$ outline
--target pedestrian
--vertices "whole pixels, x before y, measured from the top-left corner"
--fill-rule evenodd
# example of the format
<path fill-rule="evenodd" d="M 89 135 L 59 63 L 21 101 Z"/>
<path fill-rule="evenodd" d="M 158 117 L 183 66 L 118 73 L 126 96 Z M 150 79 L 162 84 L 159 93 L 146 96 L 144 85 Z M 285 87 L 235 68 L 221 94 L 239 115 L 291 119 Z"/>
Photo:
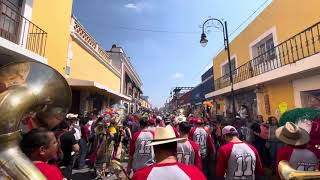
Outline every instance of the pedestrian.
<path fill-rule="evenodd" d="M 140 131 L 136 132 L 130 142 L 129 161 L 128 159 L 127 173 L 130 174 L 132 170 L 135 172 L 138 170 L 151 165 L 154 163 L 154 154 L 153 147 L 147 145 L 151 143 L 154 137 L 154 132 L 146 129 L 148 129 L 148 124 L 149 120 L 148 117 L 142 117 L 139 121 L 139 122 L 141 129 Z"/>
<path fill-rule="evenodd" d="M 155 131 L 156 125 L 156 119 L 152 117 L 150 118 L 149 119 L 148 126 L 148 130 L 153 131 Z"/>
<path fill-rule="evenodd" d="M 181 122 L 178 127 L 181 139 L 182 138 L 187 138 L 178 142 L 177 147 L 177 156 L 178 162 L 189 165 L 193 165 L 197 167 L 201 170 L 202 170 L 202 163 L 199 147 L 196 143 L 191 140 L 188 139 L 188 135 L 191 129 L 191 125 L 186 122 Z"/>
<path fill-rule="evenodd" d="M 74 165 L 74 155 L 79 152 L 79 146 L 76 140 L 74 135 L 74 131 L 71 131 L 70 128 L 70 122 L 66 120 L 64 120 L 59 124 L 58 128 L 61 130 L 61 134 L 58 135 L 59 139 L 58 140 L 60 144 L 61 149 L 63 153 L 63 157 L 62 161 L 59 165 L 63 170 L 63 174 L 68 178 L 70 178 L 72 173 L 72 169 Z"/>
<path fill-rule="evenodd" d="M 269 151 L 270 163 L 273 175 L 277 174 L 276 173 L 276 156 L 278 149 L 282 147 L 283 145 L 283 143 L 277 139 L 275 132 L 278 127 L 278 122 L 276 118 L 277 117 L 271 116 L 268 119 L 269 124 L 268 133 L 268 137 L 266 145 L 266 147 Z"/>
<path fill-rule="evenodd" d="M 54 133 L 44 128 L 36 128 L 23 135 L 20 144 L 20 148 L 33 163 L 41 172 L 48 180 L 62 180 L 63 176 L 59 168 L 53 165 L 49 165 L 47 162 L 54 157 L 55 154 L 57 150 L 57 146 L 58 146 Z"/>
<path fill-rule="evenodd" d="M 315 154 L 307 148 L 310 138 L 308 132 L 302 128 L 298 127 L 298 126 L 291 122 L 286 122 L 285 126 L 278 127 L 275 133 L 277 138 L 281 141 L 287 145 L 278 150 L 277 155 L 277 167 L 279 162 L 283 160 L 288 161 L 291 167 L 297 170 L 304 171 L 314 171 L 318 170 L 319 160 Z M 279 173 L 277 168 L 277 174 L 279 178 Z"/>
<path fill-rule="evenodd" d="M 213 139 L 215 143 L 215 146 L 216 150 L 219 149 L 219 148 L 222 144 L 222 127 L 221 120 L 217 118 L 217 121 L 214 122 L 213 129 L 214 129 L 211 134 Z"/>
<path fill-rule="evenodd" d="M 211 157 L 214 155 L 215 151 L 214 143 L 212 138 L 210 134 L 211 133 L 204 129 L 204 125 L 202 119 L 198 118 L 197 117 L 196 126 L 191 129 L 189 135 L 189 139 L 194 141 L 194 142 L 199 145 L 202 162 L 203 171 L 206 176 L 208 176 L 210 171 L 209 172 L 210 167 Z"/>
<path fill-rule="evenodd" d="M 132 179 L 135 180 L 183 180 L 187 179 L 196 180 L 204 180 L 206 179 L 202 172 L 195 166 L 182 164 L 178 162 L 176 157 L 177 153 L 177 142 L 186 138 L 177 138 L 171 126 L 162 127 L 156 128 L 155 133 L 155 138 L 152 143 L 147 146 L 154 147 L 155 154 L 156 164 L 150 166 L 140 170 L 135 173 Z"/>
<path fill-rule="evenodd" d="M 141 115 L 139 114 L 133 114 L 135 115 L 131 115 L 130 118 L 131 124 L 130 129 L 133 135 L 140 130 L 140 125 L 138 121 L 140 118 L 141 120 Z"/>
<path fill-rule="evenodd" d="M 81 135 L 81 139 L 79 141 L 79 148 L 80 146 L 78 161 L 78 169 L 83 169 L 85 166 L 85 160 L 87 155 L 88 149 L 89 135 L 90 137 L 89 124 L 88 126 L 89 119 L 87 118 L 82 118 L 80 121 Z"/>
<path fill-rule="evenodd" d="M 266 155 L 268 154 L 265 147 L 268 135 L 268 129 L 264 123 L 262 115 L 258 115 L 255 121 L 251 126 L 251 128 L 253 132 L 253 136 L 252 145 L 257 149 L 260 156 L 263 164 L 267 164 L 268 163 L 268 159 Z"/>
<path fill-rule="evenodd" d="M 70 120 L 70 128 L 72 132 L 73 130 L 75 138 L 77 142 L 81 139 L 81 131 L 80 122 L 79 124 L 80 119 L 78 119 L 78 115 L 76 114 L 69 114 L 65 117 L 68 117 L 66 118 L 69 122 Z"/>
<path fill-rule="evenodd" d="M 172 121 L 170 117 L 166 117 L 164 121 L 165 122 L 165 126 L 171 126 L 173 129 L 177 138 L 180 137 L 179 133 L 176 127 L 175 127 L 171 125 L 172 123 Z"/>
<path fill-rule="evenodd" d="M 247 120 L 249 118 L 248 111 L 248 107 L 245 105 L 241 105 L 241 106 L 238 112 L 239 116 L 241 120 Z"/>
<path fill-rule="evenodd" d="M 123 140 L 123 146 L 124 144 L 126 154 L 130 153 L 129 152 L 129 142 L 130 142 L 132 138 L 132 134 L 131 132 L 129 122 L 131 121 L 125 121 L 124 120 L 123 125 L 125 136 Z"/>
<path fill-rule="evenodd" d="M 234 126 L 225 126 L 222 130 L 222 134 L 224 141 L 225 139 L 226 144 L 220 147 L 218 151 L 216 171 L 216 176 L 221 179 L 231 180 L 238 179 L 249 179 L 254 180 L 256 176 L 262 176 L 263 171 L 262 170 L 262 164 L 260 160 L 260 157 L 256 149 L 251 145 L 241 141 L 238 137 L 238 133 Z"/>

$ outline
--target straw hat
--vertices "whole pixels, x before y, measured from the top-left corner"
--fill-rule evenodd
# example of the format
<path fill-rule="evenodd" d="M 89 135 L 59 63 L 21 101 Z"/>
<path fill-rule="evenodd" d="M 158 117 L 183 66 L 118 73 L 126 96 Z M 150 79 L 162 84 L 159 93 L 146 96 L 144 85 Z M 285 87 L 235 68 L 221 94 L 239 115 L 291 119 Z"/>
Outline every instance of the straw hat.
<path fill-rule="evenodd" d="M 184 140 L 187 138 L 176 138 L 176 136 L 172 127 L 172 126 L 169 125 L 165 127 L 159 127 L 155 129 L 155 133 L 154 140 L 148 145 L 146 146 L 153 146 L 167 143 L 174 142 L 182 140 Z"/>
<path fill-rule="evenodd" d="M 275 133 L 277 138 L 283 142 L 290 145 L 297 146 L 304 145 L 308 143 L 310 139 L 309 135 L 307 131 L 299 127 L 293 123 L 291 122 L 286 122 L 286 124 L 285 125 L 278 128 L 277 129 Z"/>

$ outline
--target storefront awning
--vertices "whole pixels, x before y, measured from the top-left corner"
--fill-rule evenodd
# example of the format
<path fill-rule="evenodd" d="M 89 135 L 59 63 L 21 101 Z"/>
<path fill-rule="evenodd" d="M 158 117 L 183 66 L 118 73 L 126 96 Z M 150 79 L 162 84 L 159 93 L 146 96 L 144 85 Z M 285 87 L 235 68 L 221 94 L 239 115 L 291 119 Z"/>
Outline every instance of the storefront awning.
<path fill-rule="evenodd" d="M 133 100 L 131 98 L 120 93 L 116 92 L 113 90 L 97 82 L 88 80 L 83 80 L 68 78 L 67 81 L 69 85 L 69 86 L 73 87 L 77 87 L 81 89 L 96 90 L 101 90 L 105 92 L 105 93 L 109 93 L 113 95 L 114 96 L 118 97 L 120 99 L 129 101 Z"/>

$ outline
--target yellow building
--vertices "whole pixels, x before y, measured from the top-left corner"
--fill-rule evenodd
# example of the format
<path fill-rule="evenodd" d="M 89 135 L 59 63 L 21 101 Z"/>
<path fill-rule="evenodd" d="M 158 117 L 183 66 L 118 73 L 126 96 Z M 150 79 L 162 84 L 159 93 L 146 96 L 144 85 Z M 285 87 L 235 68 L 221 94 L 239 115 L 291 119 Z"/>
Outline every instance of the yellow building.
<path fill-rule="evenodd" d="M 71 17 L 71 31 L 69 40 L 65 74 L 70 86 L 72 87 L 73 101 L 71 112 L 80 113 L 95 111 L 99 111 L 111 106 L 115 103 L 118 103 L 122 100 L 131 100 L 131 98 L 121 93 L 121 76 L 122 78 L 121 61 L 118 59 L 112 59 L 109 53 L 101 46 L 97 42 L 75 17 Z"/>
<path fill-rule="evenodd" d="M 4 0 L 0 2 L 1 7 L 0 24 L 0 46 L 1 56 L 0 67 L 10 62 L 23 60 L 38 61 L 49 65 L 54 68 L 66 78 L 72 90 L 72 97 L 73 103 L 70 111 L 76 113 L 82 113 L 94 110 L 100 111 L 113 104 L 122 100 L 131 101 L 131 98 L 123 94 L 121 90 L 121 85 L 123 74 L 121 61 L 118 59 L 112 59 L 110 54 L 101 46 L 97 42 L 72 15 L 72 0 L 59 0 L 53 1 L 31 0 Z"/>
<path fill-rule="evenodd" d="M 112 61 L 110 57 L 106 52 L 80 23 L 75 18 L 71 16 L 72 12 L 72 0 L 43 1 L 37 0 L 28 0 L 32 5 L 32 20 L 40 26 L 44 28 L 48 34 L 46 45 L 46 52 L 45 57 L 48 64 L 60 72 L 67 80 L 72 90 L 72 106 L 70 111 L 74 113 L 80 113 L 89 112 L 94 110 L 99 111 L 104 109 L 109 106 L 122 100 L 131 100 L 131 98 L 121 94 L 120 89 L 121 75 L 121 63 L 119 67 L 117 62 Z"/>
<path fill-rule="evenodd" d="M 47 59 L 47 63 L 54 68 L 63 75 L 65 75 L 65 71 L 67 56 L 68 47 L 68 43 L 70 35 L 70 25 L 72 10 L 72 0 L 57 0 L 53 1 L 33 0 L 24 0 L 24 2 L 28 3 L 32 6 L 31 11 L 32 16 L 31 20 L 36 24 L 42 28 L 48 33 L 47 40 L 45 47 L 45 56 Z M 15 0 L 9 0 L 12 1 L 17 1 Z"/>
<path fill-rule="evenodd" d="M 141 96 L 140 100 L 141 108 L 143 109 L 150 110 L 152 108 L 151 105 L 148 100 L 150 98 L 147 96 Z"/>
<path fill-rule="evenodd" d="M 255 116 L 259 114 L 263 115 L 265 120 L 269 116 L 275 116 L 279 118 L 286 110 L 298 107 L 320 107 L 320 77 L 318 71 L 320 67 L 320 17 L 318 7 L 320 7 L 320 1 L 316 0 L 303 1 L 295 0 L 273 0 L 271 4 L 265 9 L 230 43 L 232 74 L 234 82 L 234 87 L 236 99 L 236 110 L 242 105 L 247 106 L 251 117 Z M 206 98 L 215 97 L 217 103 L 223 112 L 230 112 L 231 108 L 231 103 L 229 74 L 226 51 L 222 51 L 217 56 L 213 58 L 215 90 L 205 96 Z"/>

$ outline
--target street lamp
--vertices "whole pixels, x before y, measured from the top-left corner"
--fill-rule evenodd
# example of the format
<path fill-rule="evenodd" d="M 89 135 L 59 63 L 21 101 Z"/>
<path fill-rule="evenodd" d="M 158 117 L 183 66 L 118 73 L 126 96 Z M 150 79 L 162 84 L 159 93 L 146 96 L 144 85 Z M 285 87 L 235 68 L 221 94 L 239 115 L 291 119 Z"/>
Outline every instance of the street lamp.
<path fill-rule="evenodd" d="M 224 23 L 220 20 L 215 18 L 209 18 L 203 23 L 202 28 L 202 32 L 200 42 L 201 46 L 204 47 L 207 45 L 208 41 L 207 37 L 205 33 L 205 27 L 213 27 L 211 26 L 207 25 L 208 22 L 212 21 L 212 23 L 217 22 L 218 24 L 219 25 L 214 27 L 219 28 L 218 26 L 222 26 L 223 32 L 223 34 L 225 51 L 227 51 L 228 60 L 229 68 L 229 75 L 231 88 L 232 108 L 233 117 L 234 117 L 235 119 L 236 115 L 235 98 L 233 84 L 234 86 L 233 80 L 232 69 L 230 56 L 229 41 L 228 33 L 227 28 L 227 23 L 225 20 Z"/>
<path fill-rule="evenodd" d="M 206 46 L 208 41 L 205 33 L 202 33 L 201 36 L 200 43 L 202 47 L 205 47 Z"/>

